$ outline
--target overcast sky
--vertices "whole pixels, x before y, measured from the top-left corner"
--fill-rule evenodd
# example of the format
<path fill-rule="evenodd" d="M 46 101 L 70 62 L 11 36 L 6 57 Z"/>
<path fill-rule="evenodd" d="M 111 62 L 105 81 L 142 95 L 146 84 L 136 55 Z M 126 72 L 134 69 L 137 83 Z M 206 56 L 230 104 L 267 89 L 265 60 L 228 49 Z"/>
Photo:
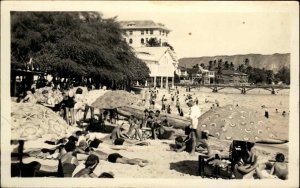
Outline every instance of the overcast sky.
<path fill-rule="evenodd" d="M 163 23 L 172 30 L 169 36 L 169 42 L 174 48 L 179 58 L 184 57 L 197 57 L 202 56 L 225 55 L 243 54 L 252 53 L 271 54 L 276 53 L 290 53 L 290 36 L 291 28 L 290 18 L 288 12 L 290 7 L 282 4 L 278 4 L 271 2 L 260 3 L 254 2 L 247 3 L 229 2 L 219 2 L 215 3 L 207 2 L 197 2 L 193 1 L 189 2 L 161 2 L 157 1 L 143 2 L 124 2 L 120 1 L 116 2 L 100 2 L 98 9 L 102 12 L 104 17 L 109 17 L 118 16 L 118 20 L 151 20 Z"/>

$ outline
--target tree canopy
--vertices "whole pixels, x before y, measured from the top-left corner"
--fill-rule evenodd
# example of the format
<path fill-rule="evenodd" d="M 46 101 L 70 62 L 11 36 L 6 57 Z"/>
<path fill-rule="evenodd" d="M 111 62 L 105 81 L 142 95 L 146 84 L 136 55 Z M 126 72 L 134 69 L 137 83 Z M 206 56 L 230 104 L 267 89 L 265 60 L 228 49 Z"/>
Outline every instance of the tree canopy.
<path fill-rule="evenodd" d="M 82 76 L 93 77 L 105 80 L 114 80 L 119 81 L 123 79 L 132 80 L 142 80 L 149 76 L 149 70 L 146 64 L 136 57 L 131 48 L 123 39 L 119 24 L 116 22 L 116 18 L 103 19 L 101 14 L 94 12 L 11 12 L 11 57 L 12 67 L 20 68 L 31 58 L 34 65 L 40 68 L 40 70 L 59 77 L 75 77 Z"/>

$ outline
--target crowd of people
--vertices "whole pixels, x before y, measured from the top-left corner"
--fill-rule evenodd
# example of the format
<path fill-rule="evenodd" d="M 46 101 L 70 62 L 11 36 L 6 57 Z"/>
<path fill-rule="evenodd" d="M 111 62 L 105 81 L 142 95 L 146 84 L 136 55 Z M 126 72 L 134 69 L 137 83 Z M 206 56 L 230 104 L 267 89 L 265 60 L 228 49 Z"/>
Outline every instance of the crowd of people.
<path fill-rule="evenodd" d="M 143 146 L 148 145 L 147 139 L 174 139 L 175 143 L 173 150 L 177 152 L 181 152 L 185 151 L 193 155 L 197 152 L 202 154 L 211 160 L 215 158 L 208 143 L 209 135 L 207 132 L 199 132 L 198 127 L 198 120 L 201 115 L 198 98 L 193 96 L 189 92 L 181 95 L 177 86 L 174 91 L 169 91 L 170 98 L 163 94 L 161 100 L 157 99 L 160 91 L 155 87 L 145 92 L 142 96 L 142 106 L 146 107 L 142 118 L 136 117 L 132 115 L 122 121 L 115 121 L 115 114 L 113 110 L 99 110 L 98 120 L 103 124 L 107 122 L 114 126 L 108 138 L 108 143 L 114 146 L 135 145 Z M 57 169 L 38 164 L 38 171 L 52 172 L 56 170 L 60 177 L 114 177 L 114 174 L 110 172 L 103 173 L 99 176 L 95 175 L 94 171 L 102 159 L 114 163 L 118 163 L 136 165 L 143 167 L 150 161 L 136 158 L 132 159 L 123 156 L 118 153 L 107 154 L 98 149 L 99 144 L 105 140 L 90 140 L 88 134 L 89 129 L 82 131 L 78 131 L 71 137 L 55 142 L 56 146 L 51 150 L 45 150 L 33 151 L 28 154 L 32 156 L 46 158 L 57 158 L 59 162 Z M 93 90 L 93 86 L 89 85 L 85 94 L 80 87 L 75 90 L 71 84 L 62 89 L 53 85 L 51 89 L 42 91 L 43 100 L 37 97 L 34 92 L 38 92 L 38 89 L 28 90 L 25 97 L 19 98 L 18 102 L 38 103 L 50 108 L 66 120 L 69 125 L 78 126 L 83 122 L 91 122 L 95 117 L 95 110 L 86 98 L 86 94 Z M 287 179 L 287 167 L 282 153 L 276 157 L 276 161 L 270 169 L 270 162 L 260 160 L 258 155 L 252 152 L 253 145 L 246 142 L 240 142 L 238 143 L 234 141 L 231 146 L 231 156 L 227 156 L 231 161 L 234 178 L 244 178 L 253 177 L 254 173 L 257 178 L 274 178 Z M 165 115 L 161 115 L 161 112 L 169 114 L 177 112 L 171 112 L 174 106 L 178 110 L 178 115 L 188 117 L 192 122 L 186 126 L 185 135 L 174 137 L 175 132 Z M 180 96 L 184 96 L 185 105 L 189 106 L 189 111 L 184 114 L 182 106 Z M 219 100 L 215 100 L 210 108 L 216 108 L 220 106 Z M 161 101 L 161 109 L 157 108 L 157 101 Z M 90 120 L 86 116 L 90 110 Z M 210 101 L 205 97 L 205 104 Z M 83 165 L 77 161 L 85 161 Z M 128 129 L 124 128 L 126 124 Z"/>

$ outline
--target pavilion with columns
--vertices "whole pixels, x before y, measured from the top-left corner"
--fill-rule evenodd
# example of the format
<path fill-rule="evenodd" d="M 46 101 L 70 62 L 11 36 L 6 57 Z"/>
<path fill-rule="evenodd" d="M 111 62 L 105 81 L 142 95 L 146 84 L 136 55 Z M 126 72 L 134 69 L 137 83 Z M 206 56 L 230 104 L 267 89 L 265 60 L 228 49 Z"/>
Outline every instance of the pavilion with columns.
<path fill-rule="evenodd" d="M 150 75 L 151 79 L 150 82 L 151 82 L 153 86 L 160 86 L 160 88 L 165 88 L 174 87 L 174 73 L 176 70 L 178 66 L 178 61 L 175 53 L 168 47 L 140 47 L 138 48 L 134 48 L 135 53 L 137 57 L 146 63 L 150 70 Z"/>

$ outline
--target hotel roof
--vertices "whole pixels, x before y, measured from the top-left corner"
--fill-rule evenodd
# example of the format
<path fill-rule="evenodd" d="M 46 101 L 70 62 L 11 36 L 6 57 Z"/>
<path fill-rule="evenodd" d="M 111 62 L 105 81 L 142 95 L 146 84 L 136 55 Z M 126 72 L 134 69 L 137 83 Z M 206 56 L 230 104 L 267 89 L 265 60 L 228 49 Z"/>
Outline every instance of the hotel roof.
<path fill-rule="evenodd" d="M 162 58 L 165 53 L 169 53 L 171 57 L 174 62 L 177 62 L 177 60 L 176 56 L 169 47 L 137 47 L 139 48 L 134 48 L 134 50 L 137 55 L 137 57 L 143 60 L 154 61 L 158 61 Z"/>
<path fill-rule="evenodd" d="M 167 28 L 166 28 L 164 24 L 160 23 L 155 23 L 154 21 L 150 20 L 132 20 L 130 21 L 121 21 L 119 22 L 121 26 L 122 29 L 160 29 L 168 31 L 171 31 Z"/>

